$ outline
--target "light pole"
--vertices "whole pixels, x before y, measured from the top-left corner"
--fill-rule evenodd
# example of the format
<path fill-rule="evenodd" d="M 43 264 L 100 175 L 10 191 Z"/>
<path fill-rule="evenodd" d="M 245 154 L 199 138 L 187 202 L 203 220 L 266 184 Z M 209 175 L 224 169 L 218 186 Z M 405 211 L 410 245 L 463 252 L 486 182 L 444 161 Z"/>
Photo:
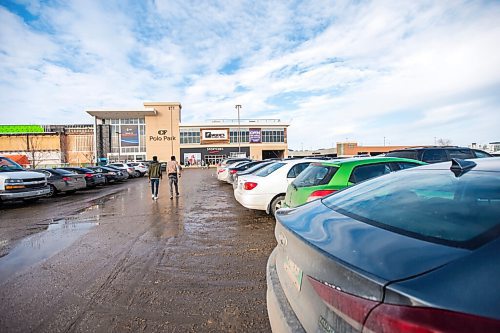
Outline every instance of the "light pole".
<path fill-rule="evenodd" d="M 121 160 L 121 147 L 120 132 L 118 131 L 114 132 L 117 134 L 118 142 L 118 149 L 119 147 L 118 154 L 118 162 L 122 161 Z"/>
<path fill-rule="evenodd" d="M 239 105 L 235 105 L 236 110 L 237 108 L 238 118 L 238 153 L 241 153 L 241 135 L 240 118 L 240 108 L 243 106 Z"/>

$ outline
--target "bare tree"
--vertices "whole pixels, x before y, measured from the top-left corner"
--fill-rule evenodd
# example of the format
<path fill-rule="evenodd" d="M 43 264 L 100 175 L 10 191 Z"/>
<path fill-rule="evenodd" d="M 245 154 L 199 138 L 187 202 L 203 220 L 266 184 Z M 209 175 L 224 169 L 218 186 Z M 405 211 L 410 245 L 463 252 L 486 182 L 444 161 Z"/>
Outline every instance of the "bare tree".
<path fill-rule="evenodd" d="M 43 140 L 42 136 L 38 135 L 34 135 L 26 134 L 26 150 L 29 161 L 32 168 L 37 168 L 44 160 L 50 159 L 52 152 L 43 148 Z"/>
<path fill-rule="evenodd" d="M 447 139 L 441 138 L 437 140 L 437 145 L 442 146 L 450 146 L 452 143 L 453 142 L 449 139 Z"/>

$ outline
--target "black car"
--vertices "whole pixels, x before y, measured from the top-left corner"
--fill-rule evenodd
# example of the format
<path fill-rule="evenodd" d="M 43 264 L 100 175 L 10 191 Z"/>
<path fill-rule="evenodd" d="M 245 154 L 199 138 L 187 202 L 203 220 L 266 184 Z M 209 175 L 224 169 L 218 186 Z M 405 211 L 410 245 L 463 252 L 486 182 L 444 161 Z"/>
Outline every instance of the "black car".
<path fill-rule="evenodd" d="M 86 183 L 88 188 L 96 187 L 98 185 L 103 185 L 107 182 L 104 175 L 93 170 L 87 168 L 77 167 L 62 167 L 64 168 L 59 168 L 65 170 L 79 174 L 83 174 L 85 177 Z"/>
<path fill-rule="evenodd" d="M 97 166 L 95 167 L 89 167 L 89 169 L 95 172 L 104 176 L 105 178 L 105 182 L 106 184 L 115 182 L 121 180 L 119 174 L 118 176 L 118 171 L 108 168 L 104 166 Z"/>
<path fill-rule="evenodd" d="M 407 158 L 422 161 L 428 163 L 434 163 L 450 161 L 454 158 L 463 159 L 467 159 L 492 157 L 492 155 L 484 151 L 476 149 L 472 149 L 467 147 L 449 146 L 434 146 L 430 147 L 420 147 L 395 150 L 386 153 L 385 156 L 390 157 L 394 157 Z"/>
<path fill-rule="evenodd" d="M 240 164 L 234 167 L 229 167 L 228 170 L 229 173 L 228 182 L 232 184 L 234 181 L 236 174 L 241 171 L 244 171 L 252 167 L 267 162 L 265 161 L 250 161 L 250 162 L 242 164 Z"/>

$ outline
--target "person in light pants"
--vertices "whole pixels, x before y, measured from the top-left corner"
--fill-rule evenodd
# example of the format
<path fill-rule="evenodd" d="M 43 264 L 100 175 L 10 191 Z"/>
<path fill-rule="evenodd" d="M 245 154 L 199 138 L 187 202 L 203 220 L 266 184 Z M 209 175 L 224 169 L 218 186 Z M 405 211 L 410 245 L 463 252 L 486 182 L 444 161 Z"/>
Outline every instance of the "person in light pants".
<path fill-rule="evenodd" d="M 170 192 L 170 199 L 173 199 L 174 192 L 174 188 L 175 186 L 175 190 L 176 196 L 179 196 L 178 184 L 178 180 L 181 176 L 181 168 L 178 162 L 176 161 L 175 156 L 171 156 L 171 160 L 167 163 L 167 172 L 169 180 Z"/>

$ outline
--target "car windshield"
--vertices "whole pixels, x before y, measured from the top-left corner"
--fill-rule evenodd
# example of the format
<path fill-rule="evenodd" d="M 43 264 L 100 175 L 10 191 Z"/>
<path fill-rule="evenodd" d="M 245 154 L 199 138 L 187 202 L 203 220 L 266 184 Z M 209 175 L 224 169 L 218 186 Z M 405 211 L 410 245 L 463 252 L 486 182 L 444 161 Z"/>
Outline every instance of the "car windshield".
<path fill-rule="evenodd" d="M 269 175 L 283 166 L 286 163 L 282 163 L 276 162 L 278 163 L 273 163 L 265 167 L 254 173 L 254 175 L 261 177 L 265 177 Z"/>
<path fill-rule="evenodd" d="M 318 164 L 311 164 L 302 172 L 299 175 L 292 183 L 297 187 L 305 187 L 323 185 L 328 184 L 339 168 L 335 166 L 330 166 Z"/>
<path fill-rule="evenodd" d="M 457 178 L 450 170 L 425 170 L 409 169 L 370 180 L 326 198 L 322 201 L 325 205 L 342 214 L 370 224 L 415 238 L 446 245 L 472 249 L 480 246 L 491 240 L 500 236 L 500 173 L 492 172 L 470 171 Z"/>
<path fill-rule="evenodd" d="M 8 158 L 4 157 L 0 157 L 0 172 L 20 171 L 24 171 L 24 170 L 20 165 Z"/>

